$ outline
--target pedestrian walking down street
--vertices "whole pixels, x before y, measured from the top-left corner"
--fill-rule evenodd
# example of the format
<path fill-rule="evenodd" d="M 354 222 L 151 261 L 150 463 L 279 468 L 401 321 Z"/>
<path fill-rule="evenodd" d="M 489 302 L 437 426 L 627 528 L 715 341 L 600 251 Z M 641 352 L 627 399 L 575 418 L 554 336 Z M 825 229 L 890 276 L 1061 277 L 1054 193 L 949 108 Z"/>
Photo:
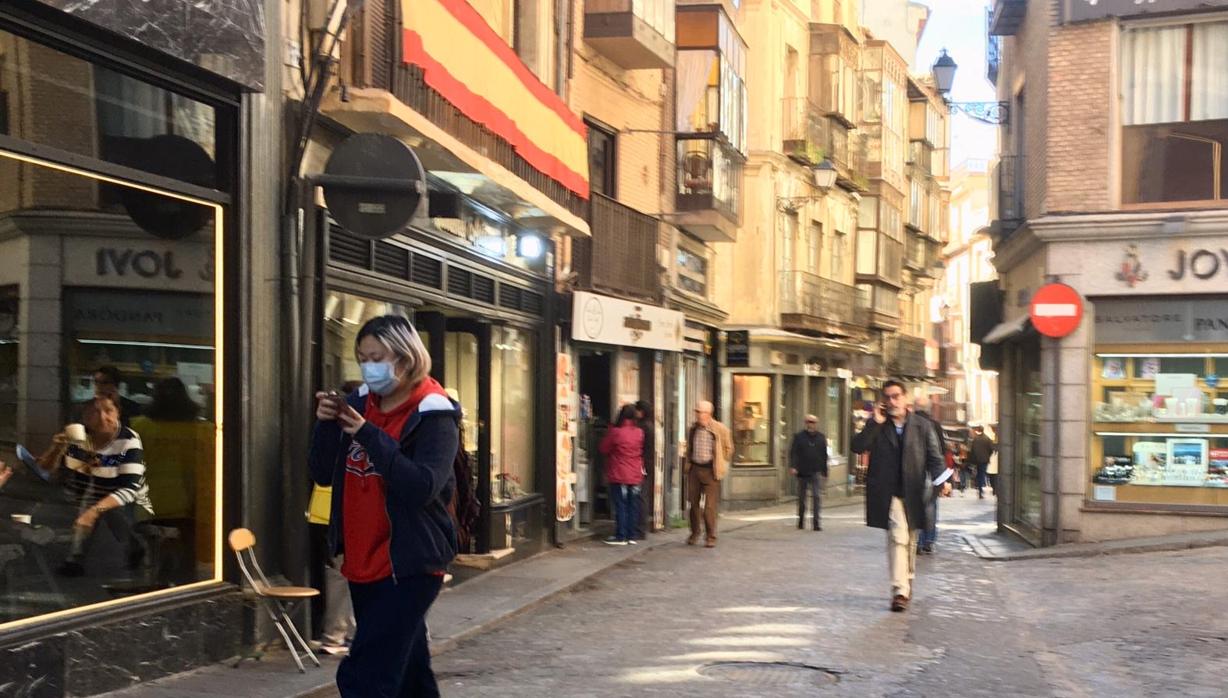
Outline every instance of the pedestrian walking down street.
<path fill-rule="evenodd" d="M 653 411 L 651 405 L 646 401 L 640 400 L 635 403 L 636 421 L 644 436 L 643 457 L 643 473 L 645 480 L 641 486 L 640 505 L 640 512 L 636 519 L 636 540 L 646 540 L 647 532 L 652 529 L 651 519 L 651 499 L 653 495 L 650 487 L 652 480 L 648 478 L 648 471 L 655 466 L 655 427 Z"/>
<path fill-rule="evenodd" d="M 733 452 L 733 444 L 729 429 L 713 417 L 714 404 L 707 401 L 699 401 L 695 408 L 695 420 L 688 432 L 684 467 L 687 480 L 687 497 L 690 521 L 690 534 L 687 545 L 696 545 L 699 539 L 701 511 L 700 504 L 703 499 L 702 516 L 706 536 L 705 547 L 712 548 L 716 546 L 720 493 L 720 482 L 726 475 Z"/>
<path fill-rule="evenodd" d="M 944 485 L 935 485 L 936 489 L 929 500 L 927 517 L 928 525 L 922 532 L 918 547 L 918 554 L 934 554 L 937 537 L 938 501 Z M 952 469 L 954 464 L 954 458 L 948 447 L 940 424 L 931 417 L 931 399 L 924 395 L 918 397 L 914 403 L 914 413 L 918 416 L 927 420 L 932 426 L 944 458 L 944 464 L 947 469 Z"/>
<path fill-rule="evenodd" d="M 798 529 L 804 529 L 807 495 L 809 489 L 814 531 L 821 531 L 821 494 L 822 484 L 828 475 L 827 437 L 819 431 L 818 418 L 814 415 L 806 415 L 805 420 L 805 428 L 794 436 L 790 448 L 790 473 L 797 477 L 798 487 Z"/>
<path fill-rule="evenodd" d="M 357 626 L 349 652 L 338 668 L 337 685 L 342 698 L 366 698 L 376 696 L 440 696 L 431 665 L 425 616 L 442 588 L 446 568 L 457 552 L 457 529 L 447 509 L 456 489 L 454 465 L 458 450 L 460 409 L 430 375 L 431 359 L 416 330 L 404 316 L 387 315 L 370 319 L 358 332 L 354 351 L 366 384 L 347 399 L 335 393 L 317 392 L 317 416 L 309 462 L 314 483 L 332 487 L 329 539 L 332 555 L 344 555 L 340 573 L 347 579 Z"/>
<path fill-rule="evenodd" d="M 892 591 L 891 611 L 904 612 L 910 602 L 915 574 L 916 547 L 920 531 L 928 527 L 927 503 L 932 494 L 934 481 L 942 475 L 945 467 L 937 438 L 928 420 L 909 413 L 905 385 L 895 380 L 886 382 L 883 389 L 884 400 L 875 405 L 873 417 L 852 440 L 852 452 L 870 454 L 866 486 L 866 526 L 886 529 L 889 573 Z M 943 493 L 949 492 L 949 486 L 944 486 Z"/>
<path fill-rule="evenodd" d="M 978 493 L 978 498 L 984 499 L 984 489 L 987 484 L 989 464 L 995 449 L 995 444 L 985 432 L 983 426 L 978 425 L 973 428 L 974 436 L 970 446 L 969 457 L 970 463 L 974 465 L 976 470 L 976 482 Z"/>
<path fill-rule="evenodd" d="M 636 421 L 636 406 L 628 404 L 621 408 L 616 425 L 609 429 L 599 445 L 599 450 L 605 458 L 606 476 L 615 523 L 615 532 L 603 542 L 610 545 L 636 544 L 635 531 L 639 516 L 641 487 L 644 477 L 643 452 L 644 433 Z"/>

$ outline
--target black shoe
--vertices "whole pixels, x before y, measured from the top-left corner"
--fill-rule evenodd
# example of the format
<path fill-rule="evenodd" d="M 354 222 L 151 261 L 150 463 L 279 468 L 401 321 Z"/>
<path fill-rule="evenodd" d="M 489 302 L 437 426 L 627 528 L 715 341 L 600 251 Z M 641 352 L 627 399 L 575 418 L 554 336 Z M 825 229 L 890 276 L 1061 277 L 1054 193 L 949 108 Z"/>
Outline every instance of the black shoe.
<path fill-rule="evenodd" d="M 816 531 L 822 531 L 822 525 L 816 522 L 813 526 L 813 530 Z"/>
<path fill-rule="evenodd" d="M 930 543 L 922 546 L 922 550 L 925 554 L 929 555 L 934 553 L 935 547 L 933 543 Z"/>
<path fill-rule="evenodd" d="M 804 522 L 799 520 L 798 524 L 797 525 L 798 530 L 803 530 L 804 528 Z"/>

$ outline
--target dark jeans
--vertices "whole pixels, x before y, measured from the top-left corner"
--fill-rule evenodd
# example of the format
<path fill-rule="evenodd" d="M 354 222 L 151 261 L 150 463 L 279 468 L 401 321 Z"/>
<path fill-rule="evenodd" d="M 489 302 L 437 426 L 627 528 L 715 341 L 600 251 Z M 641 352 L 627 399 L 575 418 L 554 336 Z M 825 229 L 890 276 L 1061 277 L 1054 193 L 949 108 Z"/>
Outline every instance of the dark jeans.
<path fill-rule="evenodd" d="M 442 588 L 442 576 L 424 574 L 363 584 L 350 582 L 349 587 L 357 626 L 349 654 L 342 661 L 337 672 L 337 684 L 342 698 L 434 698 L 441 696 L 432 670 L 425 615 Z"/>
<path fill-rule="evenodd" d="M 631 540 L 635 538 L 636 527 L 639 517 L 641 498 L 641 487 L 637 485 L 609 484 L 610 499 L 615 517 L 615 537 L 621 540 Z"/>
<path fill-rule="evenodd" d="M 810 494 L 813 523 L 815 527 L 820 526 L 821 502 L 821 476 L 817 473 L 813 475 L 797 475 L 798 489 L 798 523 L 800 527 L 804 524 L 808 489 Z"/>
<path fill-rule="evenodd" d="M 988 463 L 984 464 L 978 464 L 976 467 L 977 489 L 979 494 L 983 494 L 984 489 L 988 483 Z"/>
<path fill-rule="evenodd" d="M 927 528 L 923 530 L 919 541 L 919 545 L 923 546 L 936 544 L 937 535 L 938 501 L 941 491 L 941 487 L 934 489 L 932 496 L 927 504 L 927 514 L 928 524 Z"/>

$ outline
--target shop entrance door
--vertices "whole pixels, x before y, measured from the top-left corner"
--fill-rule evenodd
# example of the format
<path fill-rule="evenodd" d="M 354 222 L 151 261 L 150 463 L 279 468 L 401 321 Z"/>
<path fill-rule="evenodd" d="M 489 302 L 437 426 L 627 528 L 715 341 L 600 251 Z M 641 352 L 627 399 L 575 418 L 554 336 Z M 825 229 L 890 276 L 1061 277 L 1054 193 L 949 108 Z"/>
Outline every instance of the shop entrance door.
<path fill-rule="evenodd" d="M 580 403 L 576 449 L 577 494 L 581 526 L 589 526 L 596 520 L 612 518 L 604 481 L 604 464 L 597 448 L 605 434 L 612 416 L 612 354 L 607 352 L 580 352 L 578 376 Z"/>
<path fill-rule="evenodd" d="M 794 435 L 803 428 L 806 411 L 805 392 L 805 378 L 797 376 L 784 376 L 781 385 L 780 401 L 777 419 L 777 468 L 781 478 L 781 496 L 795 496 L 797 492 L 796 478 L 789 473 L 789 459 L 791 443 Z"/>

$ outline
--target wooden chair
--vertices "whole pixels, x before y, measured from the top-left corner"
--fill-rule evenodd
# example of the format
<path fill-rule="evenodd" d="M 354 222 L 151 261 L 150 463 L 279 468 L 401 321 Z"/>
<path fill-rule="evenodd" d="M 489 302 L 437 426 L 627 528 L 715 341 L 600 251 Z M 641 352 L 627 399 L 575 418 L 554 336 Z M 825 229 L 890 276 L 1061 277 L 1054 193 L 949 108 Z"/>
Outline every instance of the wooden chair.
<path fill-rule="evenodd" d="M 240 568 L 262 607 L 266 610 L 290 651 L 300 672 L 306 673 L 299 652 L 291 638 L 291 634 L 318 668 L 321 664 L 291 620 L 291 615 L 304 602 L 320 594 L 319 590 L 313 588 L 292 586 L 273 586 L 264 574 L 255 555 L 256 538 L 252 532 L 245 528 L 238 528 L 231 531 L 228 537 L 229 546 L 234 551 Z"/>

